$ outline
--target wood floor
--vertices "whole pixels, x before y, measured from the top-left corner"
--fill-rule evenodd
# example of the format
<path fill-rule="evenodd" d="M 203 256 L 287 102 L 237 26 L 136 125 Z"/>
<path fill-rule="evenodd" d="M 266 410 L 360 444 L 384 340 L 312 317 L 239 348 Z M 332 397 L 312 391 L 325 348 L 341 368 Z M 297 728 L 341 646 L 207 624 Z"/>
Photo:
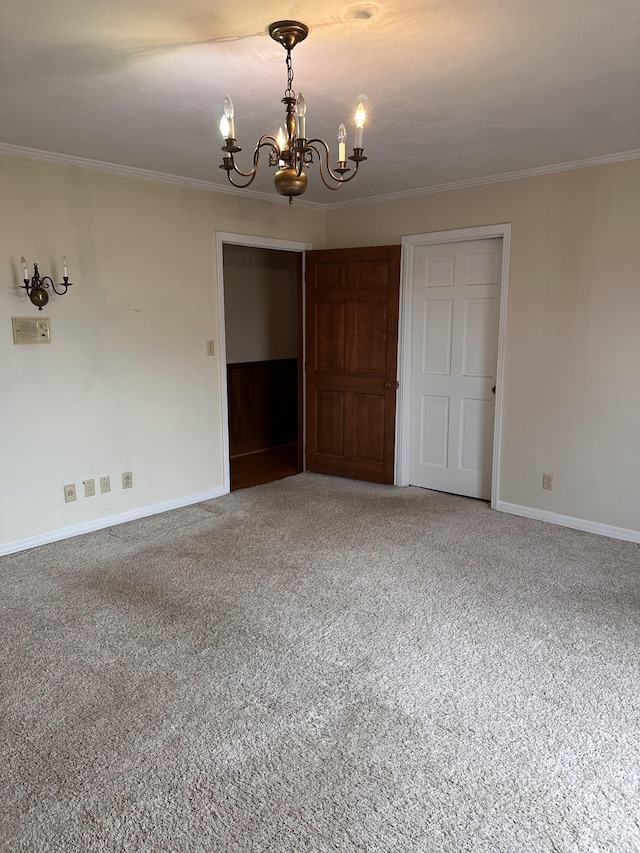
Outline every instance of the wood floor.
<path fill-rule="evenodd" d="M 298 443 L 293 443 L 230 457 L 231 481 L 231 491 L 270 482 L 299 473 L 302 469 L 298 461 Z"/>

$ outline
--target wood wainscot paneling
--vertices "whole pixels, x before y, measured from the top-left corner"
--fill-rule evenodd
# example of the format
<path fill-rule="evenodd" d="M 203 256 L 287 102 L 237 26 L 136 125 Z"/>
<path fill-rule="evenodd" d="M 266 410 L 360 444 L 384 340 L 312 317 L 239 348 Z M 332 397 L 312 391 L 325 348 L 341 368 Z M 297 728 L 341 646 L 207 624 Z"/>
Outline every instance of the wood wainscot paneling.
<path fill-rule="evenodd" d="M 298 389 L 299 383 L 298 362 L 296 358 L 276 360 L 228 364 L 227 369 L 230 453 L 232 489 L 244 487 L 295 473 L 301 470 L 298 464 Z"/>

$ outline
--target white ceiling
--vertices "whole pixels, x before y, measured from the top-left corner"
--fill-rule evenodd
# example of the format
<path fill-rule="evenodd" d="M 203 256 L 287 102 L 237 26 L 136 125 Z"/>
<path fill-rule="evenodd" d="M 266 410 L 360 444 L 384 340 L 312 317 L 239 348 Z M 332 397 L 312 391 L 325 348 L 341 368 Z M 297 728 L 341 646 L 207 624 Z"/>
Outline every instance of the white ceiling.
<path fill-rule="evenodd" d="M 240 165 L 248 168 L 256 138 L 283 125 L 282 98 L 286 84 L 285 50 L 264 33 L 269 22 L 289 18 L 305 22 L 312 32 L 293 52 L 295 88 L 307 98 L 307 135 L 324 137 L 335 148 L 337 128 L 342 120 L 352 135 L 354 107 L 363 99 L 369 112 L 364 139 L 367 160 L 356 179 L 337 194 L 324 189 L 313 168 L 305 200 L 336 203 L 640 150 L 640 3 L 635 0 L 386 0 L 272 2 L 266 0 L 66 0 L 3 0 L 0 24 L 0 143 L 35 149 L 224 184 L 218 127 L 225 92 L 234 97 Z M 264 163 L 252 188 L 272 194 L 272 170 Z"/>

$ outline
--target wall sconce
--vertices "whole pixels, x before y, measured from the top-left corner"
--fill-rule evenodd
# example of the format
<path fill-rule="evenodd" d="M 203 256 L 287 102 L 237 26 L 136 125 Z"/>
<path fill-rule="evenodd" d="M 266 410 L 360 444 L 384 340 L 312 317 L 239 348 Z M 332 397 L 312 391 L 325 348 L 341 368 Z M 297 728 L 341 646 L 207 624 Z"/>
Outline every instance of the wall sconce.
<path fill-rule="evenodd" d="M 47 276 L 40 277 L 38 265 L 34 262 L 34 273 L 30 280 L 27 264 L 25 258 L 21 257 L 24 284 L 20 286 L 25 289 L 31 302 L 41 310 L 49 302 L 49 295 L 46 290 L 50 287 L 59 296 L 66 294 L 68 289 L 72 284 L 68 279 L 68 271 L 66 258 L 63 254 L 62 258 L 63 276 L 63 282 L 57 286 L 63 289 L 58 290 L 51 277 Z"/>

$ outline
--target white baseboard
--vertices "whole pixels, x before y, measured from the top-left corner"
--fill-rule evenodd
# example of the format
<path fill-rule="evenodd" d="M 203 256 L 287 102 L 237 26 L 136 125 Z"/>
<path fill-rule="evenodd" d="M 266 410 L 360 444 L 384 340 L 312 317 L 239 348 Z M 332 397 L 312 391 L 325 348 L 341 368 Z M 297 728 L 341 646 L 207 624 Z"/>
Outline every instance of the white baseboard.
<path fill-rule="evenodd" d="M 512 514 L 592 533 L 612 538 L 640 543 L 640 531 L 622 528 L 558 514 L 534 508 L 499 501 L 496 505 L 497 510 Z"/>
<path fill-rule="evenodd" d="M 117 525 L 149 516 L 191 505 L 222 496 L 229 492 L 223 486 L 215 489 L 152 505 L 131 510 L 114 515 L 97 519 L 70 527 L 59 529 L 23 539 L 5 543 L 0 543 L 0 556 L 21 551 Z"/>
<path fill-rule="evenodd" d="M 0 544 L 0 556 L 36 547 L 164 512 L 223 496 L 229 492 L 223 486 L 212 490 L 136 509 L 73 526 L 52 531 L 35 536 Z M 494 507 L 499 511 L 622 540 L 640 543 L 640 531 L 622 528 L 558 514 L 534 508 L 499 501 Z"/>

